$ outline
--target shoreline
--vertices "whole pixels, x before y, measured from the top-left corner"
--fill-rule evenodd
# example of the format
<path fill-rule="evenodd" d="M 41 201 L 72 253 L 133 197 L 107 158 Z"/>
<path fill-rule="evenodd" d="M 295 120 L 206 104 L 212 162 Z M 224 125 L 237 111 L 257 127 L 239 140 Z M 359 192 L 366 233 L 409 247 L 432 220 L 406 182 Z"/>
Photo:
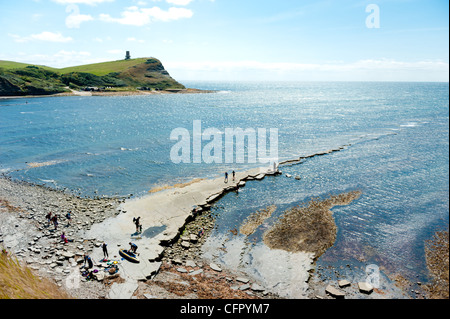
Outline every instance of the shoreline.
<path fill-rule="evenodd" d="M 0 176 L 0 244 L 41 276 L 53 279 L 62 287 L 67 282 L 67 278 L 77 272 L 83 261 L 82 257 L 85 252 L 93 258 L 95 266 L 102 270 L 102 255 L 100 245 L 105 239 L 103 231 L 98 232 L 98 227 L 110 229 L 113 224 L 127 230 L 135 228 L 130 220 L 132 215 L 123 208 L 127 201 L 123 198 L 83 198 L 44 186 L 21 181 L 15 181 L 5 176 Z M 165 234 L 164 239 L 154 240 L 139 244 L 141 253 L 139 266 L 120 260 L 117 251 L 122 245 L 126 246 L 133 231 L 116 234 L 120 238 L 109 240 L 110 253 L 119 263 L 121 281 L 112 283 L 108 288 L 101 282 L 112 280 L 108 275 L 97 282 L 81 280 L 80 288 L 67 290 L 77 298 L 96 298 L 127 299 L 136 297 L 135 293 L 141 284 L 166 275 L 176 263 L 171 260 L 162 260 L 169 242 L 174 242 L 180 238 L 180 231 L 201 209 L 190 209 L 171 221 L 170 234 Z M 223 185 L 223 178 L 209 181 L 204 198 L 202 209 L 206 209 L 224 193 L 245 185 L 240 179 L 233 184 Z M 197 261 L 197 275 L 214 273 L 219 278 L 226 278 L 220 289 L 227 297 L 236 292 L 236 298 L 242 298 L 242 294 L 230 288 L 233 274 L 215 268 L 213 264 L 203 264 Z M 51 211 L 60 217 L 60 224 L 58 230 L 53 230 L 53 226 L 48 226 L 44 216 Z M 262 179 L 268 171 L 263 172 L 259 169 L 254 169 L 242 178 Z M 65 212 L 72 210 L 73 221 L 65 226 Z M 58 237 L 64 231 L 71 242 L 64 245 Z M 177 188 L 172 190 L 157 192 L 158 196 L 172 192 L 178 193 L 181 189 Z M 166 298 L 166 294 L 162 292 L 158 298 Z M 208 192 L 209 187 L 214 187 L 212 193 Z M 126 221 L 122 224 L 120 219 L 125 217 Z M 247 296 L 253 296 L 249 289 Z M 216 182 L 221 186 L 216 190 Z M 258 298 L 264 297 L 261 291 Z M 253 297 L 258 297 L 256 290 Z"/>
<path fill-rule="evenodd" d="M 106 276 L 98 282 L 82 282 L 83 289 L 98 288 L 98 292 L 81 293 L 75 290 L 75 295 L 84 298 L 104 298 L 119 299 L 140 298 L 139 291 L 148 295 L 148 288 L 156 289 L 153 283 L 163 277 L 178 275 L 177 281 L 185 275 L 194 276 L 208 274 L 218 280 L 226 278 L 220 289 L 227 296 L 231 296 L 237 290 L 246 290 L 247 296 L 261 298 L 280 298 L 280 294 L 261 288 L 262 284 L 250 279 L 246 280 L 256 286 L 255 291 L 251 290 L 251 285 L 236 281 L 244 276 L 235 269 L 221 269 L 210 259 L 201 256 L 199 249 L 209 237 L 207 235 L 214 225 L 211 221 L 210 210 L 214 203 L 225 194 L 245 186 L 247 181 L 264 179 L 267 175 L 280 175 L 279 169 L 255 168 L 242 172 L 237 172 L 235 181 L 224 183 L 223 177 L 202 180 L 177 187 L 169 188 L 137 198 L 84 198 L 45 186 L 32 184 L 22 181 L 13 181 L 4 175 L 0 176 L 0 234 L 0 245 L 16 241 L 11 251 L 26 262 L 63 285 L 65 278 L 73 272 L 80 263 L 84 251 L 91 255 L 96 262 L 102 260 L 101 242 L 106 241 L 114 260 L 120 260 L 117 252 L 131 240 L 139 245 L 141 263 L 137 265 L 121 260 L 119 273 L 121 281 L 110 284 L 107 289 L 103 283 L 113 279 Z M 58 242 L 58 234 L 43 226 L 45 213 L 52 209 L 59 212 L 60 218 L 64 219 L 64 212 L 72 206 L 77 229 L 68 228 L 67 236 L 74 239 L 74 244 L 64 245 Z M 21 235 L 27 240 L 20 245 L 14 236 L 5 239 L 4 224 L 2 210 L 2 206 L 17 208 L 19 216 L 8 224 L 16 224 L 14 229 L 11 225 L 9 233 L 17 232 L 20 220 L 34 222 L 34 227 L 41 225 L 30 234 Z M 301 298 L 316 299 L 331 298 L 325 291 L 325 285 L 311 276 L 314 272 L 314 266 L 306 279 L 308 294 L 300 295 Z M 305 159 L 340 151 L 351 145 L 347 145 L 294 160 L 284 161 L 282 165 L 295 165 Z M 133 217 L 140 217 L 145 230 L 141 236 L 129 236 L 135 232 L 135 226 L 132 222 Z M 205 228 L 205 236 L 201 238 L 193 236 L 200 227 Z M 165 291 L 160 291 L 156 298 L 172 298 L 177 296 L 167 295 Z M 360 298 L 355 292 L 347 297 Z M 106 266 L 99 262 L 95 264 L 100 268 Z M 373 293 L 372 298 L 381 297 L 377 293 Z M 53 269 L 60 270 L 56 274 Z M 6 199 L 6 205 L 1 201 Z"/>
<path fill-rule="evenodd" d="M 112 92 L 104 91 L 96 92 L 82 91 L 78 91 L 72 90 L 72 92 L 60 93 L 45 95 L 36 95 L 14 96 L 0 96 L 0 100 L 16 99 L 33 98 L 54 97 L 73 96 L 106 96 L 104 97 L 113 96 L 143 96 L 147 95 L 178 94 L 204 94 L 217 93 L 217 91 L 211 90 L 205 90 L 199 89 L 187 88 L 180 90 L 173 90 L 151 91 L 110 91 Z"/>

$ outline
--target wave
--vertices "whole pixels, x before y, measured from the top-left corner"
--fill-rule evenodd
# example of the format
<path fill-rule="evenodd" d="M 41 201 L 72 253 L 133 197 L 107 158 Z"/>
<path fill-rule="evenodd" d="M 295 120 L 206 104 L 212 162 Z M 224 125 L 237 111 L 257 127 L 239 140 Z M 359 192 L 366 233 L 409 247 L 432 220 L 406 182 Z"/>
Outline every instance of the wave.
<path fill-rule="evenodd" d="M 121 147 L 120 150 L 123 151 L 138 151 L 139 149 L 140 148 L 135 148 L 133 149 Z"/>
<path fill-rule="evenodd" d="M 419 125 L 419 123 L 415 122 L 408 122 L 408 123 L 400 125 L 400 127 L 415 127 Z"/>
<path fill-rule="evenodd" d="M 45 183 L 51 183 L 56 185 L 56 181 L 52 179 L 47 180 L 45 179 L 38 179 L 41 181 Z"/>

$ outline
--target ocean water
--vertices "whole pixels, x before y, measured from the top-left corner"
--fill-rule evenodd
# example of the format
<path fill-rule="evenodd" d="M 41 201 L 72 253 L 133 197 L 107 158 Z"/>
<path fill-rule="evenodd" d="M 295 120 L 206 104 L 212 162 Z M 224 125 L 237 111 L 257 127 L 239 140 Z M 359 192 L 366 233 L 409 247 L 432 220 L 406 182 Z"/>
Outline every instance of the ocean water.
<path fill-rule="evenodd" d="M 449 211 L 449 83 L 348 83 L 242 82 L 224 83 L 189 82 L 184 84 L 189 87 L 218 90 L 213 94 L 161 95 L 124 97 L 50 97 L 0 100 L 0 172 L 13 178 L 71 191 L 85 196 L 144 195 L 152 188 L 202 178 L 221 176 L 224 171 L 243 170 L 260 164 L 208 164 L 204 163 L 174 164 L 170 158 L 170 152 L 176 141 L 170 140 L 170 133 L 177 128 L 187 129 L 193 136 L 193 121 L 200 120 L 203 129 L 214 127 L 224 132 L 225 128 L 278 128 L 278 149 L 280 161 L 310 155 L 344 146 L 343 150 L 326 155 L 312 157 L 294 165 L 280 166 L 283 175 L 250 182 L 237 193 L 229 193 L 220 200 L 214 209 L 218 225 L 212 236 L 230 236 L 230 230 L 238 228 L 248 215 L 270 205 L 277 205 L 277 211 L 252 236 L 253 242 L 260 242 L 263 232 L 287 209 L 306 202 L 313 197 L 323 197 L 353 190 L 362 190 L 362 196 L 352 204 L 332 209 L 338 228 L 337 242 L 316 263 L 324 267 L 344 261 L 365 264 L 372 262 L 389 271 L 425 281 L 427 277 L 423 242 L 448 223 Z M 301 177 L 301 181 L 286 177 L 285 173 Z"/>

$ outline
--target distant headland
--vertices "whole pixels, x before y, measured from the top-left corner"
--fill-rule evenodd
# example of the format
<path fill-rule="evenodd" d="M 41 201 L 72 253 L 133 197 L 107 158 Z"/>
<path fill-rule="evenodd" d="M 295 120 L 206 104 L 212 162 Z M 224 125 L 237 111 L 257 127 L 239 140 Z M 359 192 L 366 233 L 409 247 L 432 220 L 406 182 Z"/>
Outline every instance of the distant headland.
<path fill-rule="evenodd" d="M 64 68 L 59 69 L 45 66 L 0 60 L 0 97 L 63 95 L 127 95 L 173 93 L 208 93 L 213 91 L 207 91 L 195 89 L 189 89 L 171 77 L 159 60 L 155 58 L 141 58 L 131 59 L 127 51 L 126 59 L 122 60 L 84 65 Z"/>

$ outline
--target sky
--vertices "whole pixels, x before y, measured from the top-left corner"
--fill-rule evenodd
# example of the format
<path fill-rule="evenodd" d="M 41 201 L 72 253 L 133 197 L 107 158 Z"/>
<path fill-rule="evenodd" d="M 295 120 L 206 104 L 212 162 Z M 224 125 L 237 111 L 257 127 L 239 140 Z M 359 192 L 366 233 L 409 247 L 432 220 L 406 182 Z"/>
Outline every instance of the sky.
<path fill-rule="evenodd" d="M 124 59 L 126 51 L 131 51 L 131 58 L 154 57 L 160 59 L 167 70 L 176 80 L 213 81 L 402 81 L 449 81 L 449 0 L 194 0 L 0 0 L 0 60 L 6 60 L 51 66 L 57 68 Z"/>

